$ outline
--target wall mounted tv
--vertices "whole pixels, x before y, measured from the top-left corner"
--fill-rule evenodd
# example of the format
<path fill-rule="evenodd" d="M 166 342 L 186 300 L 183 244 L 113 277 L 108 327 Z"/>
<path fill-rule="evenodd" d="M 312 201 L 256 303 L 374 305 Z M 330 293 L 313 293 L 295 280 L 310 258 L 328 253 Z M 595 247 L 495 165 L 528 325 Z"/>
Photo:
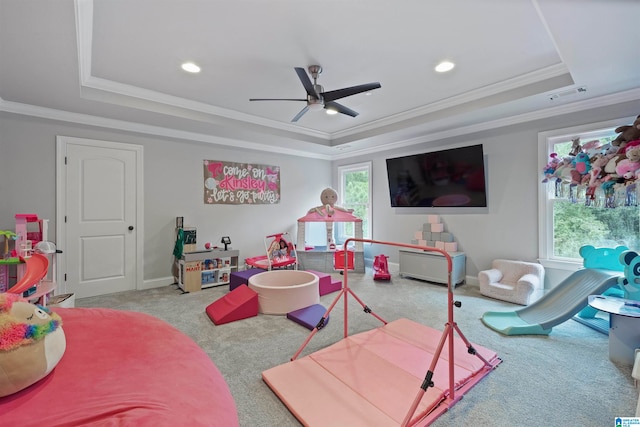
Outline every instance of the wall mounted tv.
<path fill-rule="evenodd" d="M 483 151 L 482 144 L 464 147 L 437 151 L 395 158 L 386 159 L 391 207 L 487 207 Z"/>

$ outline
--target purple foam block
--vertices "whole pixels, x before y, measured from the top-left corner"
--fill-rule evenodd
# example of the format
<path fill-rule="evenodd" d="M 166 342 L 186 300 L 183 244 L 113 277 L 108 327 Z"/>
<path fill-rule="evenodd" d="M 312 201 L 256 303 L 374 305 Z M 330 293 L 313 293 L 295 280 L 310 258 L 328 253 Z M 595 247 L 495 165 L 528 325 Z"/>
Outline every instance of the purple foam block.
<path fill-rule="evenodd" d="M 342 280 L 333 280 L 330 274 L 313 270 L 307 270 L 307 271 L 316 275 L 319 277 L 319 295 L 322 296 L 342 289 Z"/>
<path fill-rule="evenodd" d="M 230 275 L 229 290 L 231 291 L 243 284 L 247 284 L 248 286 L 248 281 L 250 277 L 256 274 L 266 271 L 261 269 L 255 268 L 251 268 L 253 269 L 248 269 L 243 271 L 233 272 Z"/>
<path fill-rule="evenodd" d="M 287 318 L 305 327 L 310 330 L 313 330 L 317 325 L 320 320 L 325 313 L 327 309 L 319 304 L 315 304 L 310 306 L 287 313 Z M 324 327 L 329 321 L 329 317 L 328 315 L 324 322 Z"/>

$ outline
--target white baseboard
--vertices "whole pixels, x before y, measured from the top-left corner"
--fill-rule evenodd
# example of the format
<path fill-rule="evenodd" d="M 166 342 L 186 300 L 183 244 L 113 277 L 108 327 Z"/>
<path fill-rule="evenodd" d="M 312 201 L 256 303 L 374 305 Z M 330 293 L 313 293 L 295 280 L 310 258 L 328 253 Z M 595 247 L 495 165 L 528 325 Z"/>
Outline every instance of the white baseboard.
<path fill-rule="evenodd" d="M 479 282 L 477 276 L 472 276 L 466 275 L 465 278 L 465 285 L 469 285 L 479 287 Z M 390 262 L 388 263 L 389 269 L 392 274 L 395 273 L 397 274 L 399 271 L 399 263 Z"/>
<path fill-rule="evenodd" d="M 166 277 L 143 281 L 142 285 L 137 290 L 144 290 L 162 287 L 176 283 L 173 276 L 168 276 Z"/>

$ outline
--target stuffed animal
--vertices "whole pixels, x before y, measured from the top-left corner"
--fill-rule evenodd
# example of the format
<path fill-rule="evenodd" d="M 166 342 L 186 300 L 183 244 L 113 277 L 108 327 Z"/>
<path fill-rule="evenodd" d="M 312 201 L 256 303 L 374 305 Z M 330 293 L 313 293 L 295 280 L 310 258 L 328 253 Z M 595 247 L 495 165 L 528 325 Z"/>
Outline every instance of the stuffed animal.
<path fill-rule="evenodd" d="M 619 278 L 618 284 L 624 293 L 624 299 L 640 300 L 640 254 L 630 250 L 622 253 L 619 257 L 620 263 L 624 265 L 624 277 Z"/>
<path fill-rule="evenodd" d="M 611 156 L 618 152 L 618 148 L 614 146 L 610 143 L 608 143 L 600 147 L 600 153 L 606 156 Z"/>
<path fill-rule="evenodd" d="M 615 139 L 611 141 L 611 144 L 619 148 L 624 148 L 628 142 L 640 139 L 640 114 L 635 120 L 632 125 L 627 125 L 621 126 L 615 129 L 615 132 L 619 134 Z"/>
<path fill-rule="evenodd" d="M 591 160 L 591 165 L 589 187 L 593 187 L 597 185 L 599 181 L 604 177 L 604 168 L 607 163 L 609 159 L 603 154 L 596 154 Z"/>
<path fill-rule="evenodd" d="M 542 182 L 545 183 L 549 181 L 554 175 L 555 171 L 558 166 L 560 162 L 560 160 L 557 153 L 551 153 L 550 156 L 550 160 L 545 167 L 543 171 L 545 177 Z"/>
<path fill-rule="evenodd" d="M 605 174 L 612 175 L 616 175 L 616 170 L 618 163 L 619 163 L 626 158 L 625 155 L 621 154 L 615 154 L 611 156 L 610 156 L 607 163 L 604 168 L 604 170 Z"/>
<path fill-rule="evenodd" d="M 3 293 L 0 297 L 0 397 L 15 393 L 35 383 L 48 375 L 60 361 L 66 349 L 66 341 L 60 317 L 47 309 L 21 300 L 19 294 Z"/>
<path fill-rule="evenodd" d="M 338 199 L 338 193 L 334 189 L 330 188 L 325 188 L 321 193 L 320 199 L 323 204 L 321 206 L 315 207 L 309 210 L 308 213 L 316 212 L 321 216 L 325 216 L 332 217 L 336 210 L 351 213 L 353 212 L 353 209 L 346 209 L 342 207 L 335 205 Z"/>
<path fill-rule="evenodd" d="M 591 166 L 589 155 L 585 153 L 579 153 L 574 157 L 573 163 L 574 169 L 578 171 L 582 176 L 590 172 Z"/>
<path fill-rule="evenodd" d="M 573 168 L 572 165 L 573 158 L 570 156 L 564 156 L 562 160 L 560 161 L 553 174 L 556 179 L 556 182 L 572 182 L 572 176 L 571 176 Z"/>
<path fill-rule="evenodd" d="M 635 179 L 635 173 L 640 167 L 640 146 L 632 146 L 631 148 L 625 151 L 626 158 L 620 161 L 616 166 L 616 174 L 621 177 L 628 180 Z"/>
<path fill-rule="evenodd" d="M 632 148 L 638 146 L 640 146 L 640 139 L 639 139 L 628 142 L 625 146 L 624 149 L 624 151 L 625 153 Z"/>
<path fill-rule="evenodd" d="M 590 177 L 589 173 L 591 166 L 589 157 L 586 153 L 580 152 L 573 159 L 571 163 L 572 166 L 570 171 L 571 179 L 571 184 L 572 186 L 584 184 L 588 182 Z"/>
<path fill-rule="evenodd" d="M 575 137 L 577 138 L 572 139 L 572 148 L 569 153 L 570 156 L 575 156 L 582 151 L 582 148 L 580 142 L 580 137 Z"/>
<path fill-rule="evenodd" d="M 589 157 L 592 157 L 598 153 L 602 152 L 602 145 L 600 141 L 596 139 L 588 142 L 582 145 L 582 152 L 586 153 Z"/>

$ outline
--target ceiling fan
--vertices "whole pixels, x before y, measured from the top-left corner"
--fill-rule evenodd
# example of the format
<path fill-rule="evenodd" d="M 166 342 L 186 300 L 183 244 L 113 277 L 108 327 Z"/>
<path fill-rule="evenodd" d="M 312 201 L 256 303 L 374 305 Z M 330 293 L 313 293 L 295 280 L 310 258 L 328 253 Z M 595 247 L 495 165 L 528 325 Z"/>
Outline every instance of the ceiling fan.
<path fill-rule="evenodd" d="M 253 98 L 249 101 L 304 101 L 308 104 L 291 120 L 296 123 L 308 110 L 319 110 L 324 109 L 333 111 L 354 117 L 359 113 L 334 101 L 339 99 L 360 93 L 370 91 L 381 87 L 379 82 L 364 84 L 325 92 L 323 87 L 317 83 L 317 78 L 322 71 L 322 67 L 318 65 L 312 65 L 308 67 L 309 73 L 313 79 L 313 84 L 304 68 L 298 67 L 294 68 L 307 94 L 306 99 L 276 98 L 270 98 L 266 99 L 262 98 Z"/>

